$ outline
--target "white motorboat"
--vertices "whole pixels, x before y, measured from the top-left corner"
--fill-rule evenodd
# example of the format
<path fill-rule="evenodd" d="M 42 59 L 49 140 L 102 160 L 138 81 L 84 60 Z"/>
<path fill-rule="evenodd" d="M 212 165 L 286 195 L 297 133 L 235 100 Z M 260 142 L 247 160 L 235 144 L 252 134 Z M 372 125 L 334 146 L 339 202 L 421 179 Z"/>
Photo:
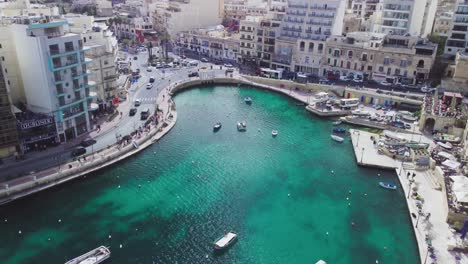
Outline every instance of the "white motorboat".
<path fill-rule="evenodd" d="M 274 136 L 274 137 L 278 135 L 278 131 L 276 130 L 272 130 L 272 136 Z"/>
<path fill-rule="evenodd" d="M 246 131 L 246 122 L 244 121 L 240 121 L 242 122 L 237 122 L 237 127 L 238 131 Z"/>
<path fill-rule="evenodd" d="M 316 264 L 328 264 L 324 261 L 322 260 L 318 260 L 320 261 L 316 262 Z"/>
<path fill-rule="evenodd" d="M 331 138 L 335 141 L 342 143 L 344 140 L 344 138 L 334 135 L 331 135 Z"/>
<path fill-rule="evenodd" d="M 229 232 L 224 236 L 220 238 L 214 242 L 214 249 L 219 250 L 225 249 L 226 248 L 233 244 L 236 240 L 238 235 L 232 232 Z"/>
<path fill-rule="evenodd" d="M 250 97 L 245 97 L 244 99 L 245 103 L 250 104 L 252 103 L 252 98 Z"/>
<path fill-rule="evenodd" d="M 343 121 L 339 120 L 332 123 L 335 127 L 336 126 L 342 124 L 342 122 Z"/>
<path fill-rule="evenodd" d="M 370 112 L 368 111 L 358 109 L 353 111 L 352 110 L 352 115 L 359 116 L 370 116 Z"/>
<path fill-rule="evenodd" d="M 109 258 L 111 253 L 109 249 L 110 248 L 108 248 L 104 246 L 101 246 L 80 256 L 71 260 L 67 261 L 65 264 L 97 264 L 102 262 Z"/>

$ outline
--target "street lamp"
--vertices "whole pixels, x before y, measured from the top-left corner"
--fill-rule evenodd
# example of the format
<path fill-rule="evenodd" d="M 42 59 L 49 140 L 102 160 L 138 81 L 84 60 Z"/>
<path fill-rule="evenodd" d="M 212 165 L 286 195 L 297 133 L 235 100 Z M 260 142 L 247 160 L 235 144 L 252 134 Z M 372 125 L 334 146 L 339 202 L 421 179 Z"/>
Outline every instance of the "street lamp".
<path fill-rule="evenodd" d="M 363 156 L 365 148 L 363 146 L 361 155 L 361 159 L 360 163 L 362 164 L 363 158 Z"/>
<path fill-rule="evenodd" d="M 418 226 L 420 216 L 422 213 L 421 209 L 418 210 L 417 220 L 415 228 L 419 227 Z"/>
<path fill-rule="evenodd" d="M 360 134 L 358 130 L 358 135 L 356 145 L 357 148 L 358 146 L 358 141 L 359 143 Z"/>
<path fill-rule="evenodd" d="M 409 180 L 408 193 L 407 198 L 408 200 L 411 192 L 411 188 L 412 182 L 413 181 Z"/>

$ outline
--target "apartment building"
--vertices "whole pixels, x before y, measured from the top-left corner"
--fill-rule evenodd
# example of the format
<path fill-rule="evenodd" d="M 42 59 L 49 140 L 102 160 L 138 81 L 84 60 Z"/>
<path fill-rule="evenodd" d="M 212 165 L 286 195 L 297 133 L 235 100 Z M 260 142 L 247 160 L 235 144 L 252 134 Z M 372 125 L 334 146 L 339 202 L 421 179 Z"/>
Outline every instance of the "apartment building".
<path fill-rule="evenodd" d="M 177 37 L 177 33 L 184 32 L 200 28 L 204 28 L 221 24 L 221 18 L 219 17 L 220 1 L 192 0 L 188 0 L 184 1 L 180 1 L 176 2 L 172 1 L 165 3 L 161 3 L 150 10 L 153 20 L 160 21 L 170 36 Z M 156 23 L 154 27 L 159 27 Z"/>
<path fill-rule="evenodd" d="M 447 37 L 449 36 L 449 33 L 452 27 L 453 16 L 453 12 L 445 12 L 438 14 L 435 19 L 432 33 L 440 36 Z"/>
<path fill-rule="evenodd" d="M 448 77 L 443 79 L 441 85 L 444 88 L 449 91 L 459 92 L 463 94 L 468 94 L 468 53 L 458 52 L 455 57 L 454 63 L 450 65 L 446 70 L 446 76 Z"/>
<path fill-rule="evenodd" d="M 97 86 L 91 87 L 91 91 L 96 92 L 97 96 L 93 102 L 97 104 L 101 110 L 105 110 L 112 106 L 112 99 L 116 96 L 118 87 L 117 82 L 118 76 L 116 62 L 118 47 L 117 40 L 113 33 L 105 23 L 101 23 L 95 22 L 94 17 L 90 16 L 76 15 L 67 15 L 66 18 L 68 22 L 71 33 L 80 34 L 84 45 L 86 46 L 85 57 L 93 60 L 87 65 L 87 69 L 92 73 L 88 79 L 95 82 Z"/>
<path fill-rule="evenodd" d="M 281 23 L 280 32 L 275 44 L 275 53 L 272 60 L 272 69 L 282 68 L 291 71 L 307 73 L 318 76 L 320 75 L 320 69 L 325 49 L 325 42 L 327 38 L 332 35 L 341 35 L 342 31 L 344 14 L 346 2 L 343 0 L 311 0 L 303 1 L 290 1 L 286 9 L 286 13 Z"/>
<path fill-rule="evenodd" d="M 468 0 L 457 0 L 453 17 L 452 26 L 449 32 L 448 37 L 445 48 L 445 54 L 450 55 L 454 57 L 459 52 L 468 52 Z"/>
<path fill-rule="evenodd" d="M 61 142 L 70 140 L 90 130 L 91 126 L 90 115 L 94 109 L 91 104 L 94 95 L 89 89 L 97 84 L 87 80 L 91 74 L 86 66 L 93 61 L 83 56 L 86 49 L 83 45 L 80 35 L 68 32 L 68 24 L 66 20 L 53 20 L 49 18 L 39 18 L 27 17 L 18 19 L 9 28 L 13 37 L 7 45 L 16 45 L 16 53 L 9 56 L 16 56 L 22 81 L 23 89 L 28 110 L 38 113 L 50 114 L 54 116 L 58 136 Z"/>
<path fill-rule="evenodd" d="M 7 81 L 2 63 L 0 61 L 0 158 L 1 158 L 13 155 L 15 153 L 19 152 L 19 143 L 16 122 L 15 116 L 12 112 L 12 107 L 11 102 L 9 96 L 9 92 L 8 88 Z"/>
<path fill-rule="evenodd" d="M 409 34 L 415 36 L 425 37 L 432 32 L 432 28 L 437 8 L 437 4 L 438 0 L 383 0 L 381 10 L 377 9 L 374 13 L 376 17 L 371 31 L 381 33 L 397 35 L 402 35 Z"/>
<path fill-rule="evenodd" d="M 349 33 L 346 37 L 340 36 L 332 36 L 327 41 L 325 58 L 322 67 L 323 74 L 331 74 L 337 78 L 341 75 L 361 75 L 365 79 L 372 79 L 379 82 L 385 81 L 391 83 L 412 84 L 423 83 L 428 79 L 430 70 L 435 60 L 437 45 L 420 38 L 412 36 L 387 35 L 380 33 L 357 32 Z"/>
<path fill-rule="evenodd" d="M 376 19 L 375 13 L 382 9 L 383 0 L 351 0 L 350 3 L 350 8 L 346 12 L 345 17 L 345 21 L 344 32 L 365 31 L 371 31 L 371 30 Z"/>
<path fill-rule="evenodd" d="M 176 44 L 180 47 L 186 48 L 199 54 L 200 58 L 205 57 L 227 62 L 235 62 L 237 59 L 240 47 L 239 35 L 232 35 L 226 31 L 222 26 L 208 28 L 179 33 L 176 42 Z"/>
<path fill-rule="evenodd" d="M 276 37 L 279 31 L 281 21 L 270 17 L 258 16 L 247 16 L 246 19 L 241 21 L 239 33 L 240 35 L 240 52 L 238 61 L 245 64 L 252 63 L 255 65 L 263 67 L 270 67 L 274 52 Z"/>

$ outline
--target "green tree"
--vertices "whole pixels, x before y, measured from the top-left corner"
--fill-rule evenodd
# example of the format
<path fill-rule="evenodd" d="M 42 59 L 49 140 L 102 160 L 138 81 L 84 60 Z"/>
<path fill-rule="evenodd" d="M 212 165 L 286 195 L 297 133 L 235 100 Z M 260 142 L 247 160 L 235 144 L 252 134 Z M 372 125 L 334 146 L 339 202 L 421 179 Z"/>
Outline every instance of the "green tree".
<path fill-rule="evenodd" d="M 438 44 L 437 52 L 437 56 L 441 56 L 444 53 L 445 45 L 447 38 L 439 35 L 437 34 L 431 34 L 433 35 L 429 35 L 428 38 L 431 42 Z"/>

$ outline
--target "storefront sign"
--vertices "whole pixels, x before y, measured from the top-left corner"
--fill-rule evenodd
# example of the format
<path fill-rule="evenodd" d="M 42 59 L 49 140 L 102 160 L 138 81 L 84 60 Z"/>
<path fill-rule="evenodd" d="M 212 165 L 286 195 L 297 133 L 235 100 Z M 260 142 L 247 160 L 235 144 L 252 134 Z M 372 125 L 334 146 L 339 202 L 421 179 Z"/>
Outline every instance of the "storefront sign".
<path fill-rule="evenodd" d="M 40 126 L 52 124 L 54 121 L 52 117 L 49 118 L 48 118 L 37 120 L 29 120 L 24 122 L 20 122 L 20 128 L 24 130 Z"/>

